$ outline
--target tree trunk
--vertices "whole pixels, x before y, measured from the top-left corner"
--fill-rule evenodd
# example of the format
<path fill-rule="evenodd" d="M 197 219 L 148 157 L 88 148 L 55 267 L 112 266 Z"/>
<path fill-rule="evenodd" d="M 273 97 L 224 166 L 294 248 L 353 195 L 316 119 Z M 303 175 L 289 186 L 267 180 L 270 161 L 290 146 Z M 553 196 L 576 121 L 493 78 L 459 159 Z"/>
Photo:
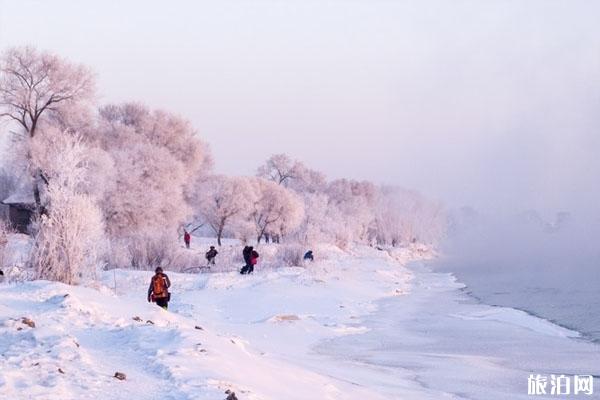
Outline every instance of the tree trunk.
<path fill-rule="evenodd" d="M 41 191 L 40 189 L 41 185 L 48 185 L 48 182 L 43 175 L 42 171 L 38 167 L 33 175 L 33 194 L 35 205 L 35 211 L 37 215 L 43 215 L 47 214 L 47 210 L 45 208 L 42 203 L 41 196 Z"/>
<path fill-rule="evenodd" d="M 35 204 L 35 207 L 38 214 L 41 214 L 41 199 L 40 192 L 37 179 L 37 172 L 35 178 L 34 176 L 33 188 L 33 192 Z"/>
<path fill-rule="evenodd" d="M 37 215 L 41 215 L 45 213 L 41 202 L 40 187 L 40 183 L 42 180 L 42 171 L 37 167 L 33 176 L 33 193 L 35 204 L 35 210 Z M 32 140 L 34 138 L 36 131 L 38 118 L 32 118 L 32 125 L 28 130 L 29 136 Z M 32 165 L 33 164 L 31 154 L 29 149 L 28 154 L 29 164 Z"/>

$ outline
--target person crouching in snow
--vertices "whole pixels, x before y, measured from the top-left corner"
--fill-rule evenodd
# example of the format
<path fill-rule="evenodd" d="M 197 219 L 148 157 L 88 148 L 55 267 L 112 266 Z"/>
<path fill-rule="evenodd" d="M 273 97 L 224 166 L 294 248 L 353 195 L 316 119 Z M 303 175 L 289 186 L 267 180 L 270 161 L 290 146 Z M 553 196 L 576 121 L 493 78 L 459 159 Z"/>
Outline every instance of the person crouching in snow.
<path fill-rule="evenodd" d="M 184 230 L 184 240 L 186 247 L 187 248 L 189 249 L 190 248 L 191 236 L 187 230 Z"/>
<path fill-rule="evenodd" d="M 169 279 L 167 275 L 163 271 L 161 267 L 157 267 L 155 271 L 155 275 L 152 277 L 148 291 L 148 302 L 156 302 L 157 305 L 167 310 L 168 308 L 168 303 L 170 300 L 170 294 L 168 290 L 171 284 Z"/>
<path fill-rule="evenodd" d="M 308 261 L 314 261 L 314 256 L 312 250 L 309 250 L 304 254 L 303 259 L 303 260 Z"/>

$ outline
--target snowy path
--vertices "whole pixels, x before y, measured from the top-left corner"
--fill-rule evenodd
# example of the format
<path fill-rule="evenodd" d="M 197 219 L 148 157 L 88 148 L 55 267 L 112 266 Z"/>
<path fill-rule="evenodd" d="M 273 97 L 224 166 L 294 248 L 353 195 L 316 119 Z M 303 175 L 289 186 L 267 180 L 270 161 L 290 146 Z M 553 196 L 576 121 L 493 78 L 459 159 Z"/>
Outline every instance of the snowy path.
<path fill-rule="evenodd" d="M 279 399 L 456 399 L 463 398 L 484 399 L 525 398 L 528 373 L 598 373 L 599 347 L 570 337 L 574 333 L 518 311 L 476 304 L 460 291 L 461 286 L 448 275 L 400 266 L 383 252 L 364 250 L 352 257 L 342 253 L 308 267 L 263 271 L 249 277 L 230 272 L 200 275 L 171 274 L 173 297 L 169 313 L 144 301 L 150 272 L 118 271 L 104 273 L 101 290 L 43 282 L 6 286 L 0 292 L 0 398 L 21 399 L 224 399 L 227 388 L 235 392 L 240 400 Z M 128 375 L 124 382 L 112 377 L 117 370 Z M 22 317 L 31 318 L 36 324 L 34 329 L 21 322 Z M 116 294 L 109 288 L 117 280 Z"/>

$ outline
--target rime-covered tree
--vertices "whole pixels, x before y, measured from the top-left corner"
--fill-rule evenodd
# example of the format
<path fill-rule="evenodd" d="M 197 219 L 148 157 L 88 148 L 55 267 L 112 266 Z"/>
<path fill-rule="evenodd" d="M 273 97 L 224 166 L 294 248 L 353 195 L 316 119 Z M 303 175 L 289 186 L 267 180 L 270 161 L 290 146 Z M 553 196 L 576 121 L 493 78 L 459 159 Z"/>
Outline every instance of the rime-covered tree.
<path fill-rule="evenodd" d="M 291 232 L 300 225 L 304 212 L 304 208 L 302 202 L 298 196 L 291 191 L 277 184 L 272 181 L 260 178 L 256 178 L 252 180 L 254 189 L 257 194 L 252 205 L 251 218 L 255 226 L 257 242 L 260 243 L 265 234 L 276 235 L 284 235 Z"/>
<path fill-rule="evenodd" d="M 52 53 L 38 51 L 31 47 L 22 47 L 7 49 L 0 58 L 0 116 L 12 121 L 20 128 L 16 133 L 21 134 L 27 140 L 33 139 L 41 130 L 43 123 L 52 121 L 59 124 L 64 128 L 77 112 L 72 110 L 80 110 L 93 99 L 94 89 L 94 77 L 90 70 L 84 66 L 70 62 Z M 34 177 L 34 197 L 38 211 L 42 211 L 42 201 L 40 197 L 40 186 L 43 182 L 47 182 L 43 170 L 35 169 L 32 173 Z"/>
<path fill-rule="evenodd" d="M 117 105 L 106 105 L 100 109 L 101 120 L 113 125 L 131 128 L 139 140 L 144 140 L 156 147 L 164 148 L 185 166 L 186 170 L 191 177 L 198 172 L 206 173 L 212 168 L 212 158 L 207 144 L 201 140 L 196 131 L 188 120 L 176 115 L 160 109 L 152 110 L 140 103 L 130 102 Z"/>
<path fill-rule="evenodd" d="M 301 162 L 297 160 L 292 160 L 287 154 L 277 154 L 272 156 L 261 166 L 257 169 L 257 176 L 274 182 L 301 193 L 308 192 L 312 193 L 324 190 L 326 186 L 325 176 L 321 173 L 307 167 Z"/>
<path fill-rule="evenodd" d="M 216 175 L 204 179 L 197 189 L 198 194 L 195 196 L 197 204 L 193 204 L 203 221 L 207 222 L 213 230 L 217 236 L 217 242 L 220 247 L 221 240 L 227 228 L 233 225 L 239 225 L 240 222 L 249 218 L 257 194 L 247 178 Z"/>
<path fill-rule="evenodd" d="M 280 185 L 286 185 L 291 180 L 296 178 L 300 166 L 298 162 L 292 160 L 285 154 L 276 154 L 267 159 L 264 165 L 260 166 L 257 171 L 257 176 L 274 182 Z"/>
<path fill-rule="evenodd" d="M 417 240 L 425 243 L 434 244 L 444 235 L 446 227 L 446 216 L 440 204 L 430 201 L 417 192 L 404 189 L 397 187 L 385 186 L 380 188 L 375 209 L 376 219 L 376 238 L 378 243 L 395 246 Z"/>
<path fill-rule="evenodd" d="M 91 135 L 99 147 L 109 154 L 114 164 L 115 178 L 113 187 L 108 190 L 102 200 L 102 207 L 105 211 L 106 228 L 112 240 L 113 245 L 128 248 L 130 244 L 138 242 L 154 243 L 166 246 L 173 242 L 162 238 L 176 237 L 178 227 L 191 215 L 192 211 L 185 194 L 197 177 L 208 172 L 211 164 L 211 160 L 208 147 L 201 141 L 189 123 L 179 117 L 160 110 L 153 111 L 142 105 L 133 102 L 119 105 L 109 105 L 101 109 L 98 127 Z"/>
<path fill-rule="evenodd" d="M 272 181 L 293 191 L 300 197 L 305 209 L 304 219 L 300 224 L 300 231 L 296 232 L 298 239 L 306 243 L 308 241 L 315 241 L 319 237 L 324 240 L 324 236 L 322 233 L 326 230 L 321 226 L 317 226 L 321 219 L 322 203 L 317 198 L 321 200 L 326 197 L 323 193 L 327 186 L 325 176 L 321 173 L 307 167 L 301 162 L 297 160 L 293 160 L 285 154 L 278 154 L 270 157 L 263 165 L 258 168 L 257 176 Z M 281 236 L 290 233 L 285 227 L 287 223 L 272 226 L 264 232 L 265 238 L 268 240 L 271 236 L 276 240 Z"/>
<path fill-rule="evenodd" d="M 302 196 L 305 211 L 305 215 L 296 233 L 298 241 L 306 245 L 310 245 L 318 243 L 334 243 L 337 236 L 335 232 L 345 230 L 342 214 L 337 207 L 329 202 L 329 197 L 323 193 L 304 193 Z"/>
<path fill-rule="evenodd" d="M 327 189 L 330 205 L 338 209 L 341 215 L 340 222 L 345 227 L 336 229 L 336 241 L 342 245 L 346 245 L 351 242 L 369 243 L 372 238 L 375 220 L 374 210 L 377 194 L 377 187 L 370 182 L 364 181 L 355 181 L 344 179 L 340 179 L 330 182 Z"/>

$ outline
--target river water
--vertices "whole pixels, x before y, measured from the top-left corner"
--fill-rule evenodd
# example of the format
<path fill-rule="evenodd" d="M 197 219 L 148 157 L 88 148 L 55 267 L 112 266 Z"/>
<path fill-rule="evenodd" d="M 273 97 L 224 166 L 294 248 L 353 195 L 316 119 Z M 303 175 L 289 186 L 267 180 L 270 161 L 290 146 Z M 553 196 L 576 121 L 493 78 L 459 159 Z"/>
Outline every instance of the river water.
<path fill-rule="evenodd" d="M 451 273 L 467 286 L 466 290 L 474 297 L 487 304 L 517 308 L 580 332 L 588 339 L 600 342 L 600 245 L 598 228 L 590 224 L 574 223 L 558 231 L 546 231 L 532 224 L 480 225 L 474 229 L 454 236 L 447 242 L 442 256 L 431 265 L 434 270 Z"/>

